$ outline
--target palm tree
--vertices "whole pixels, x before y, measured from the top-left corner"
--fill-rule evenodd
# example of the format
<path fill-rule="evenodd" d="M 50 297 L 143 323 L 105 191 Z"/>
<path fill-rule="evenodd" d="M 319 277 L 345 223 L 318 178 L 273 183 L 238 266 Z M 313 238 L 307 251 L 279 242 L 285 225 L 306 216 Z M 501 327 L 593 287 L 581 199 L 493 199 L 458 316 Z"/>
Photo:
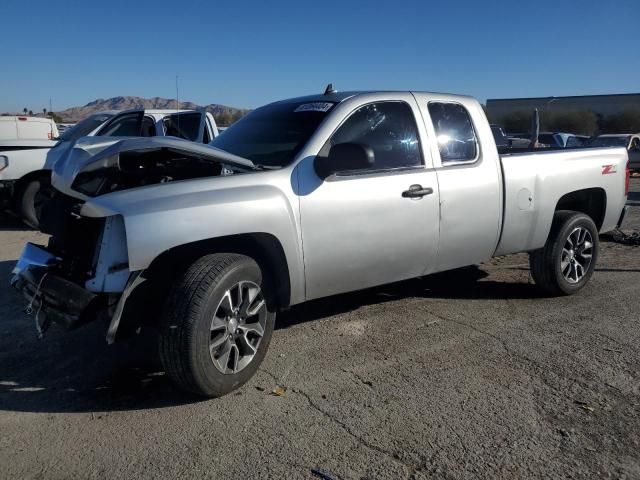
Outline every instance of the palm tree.
<path fill-rule="evenodd" d="M 45 108 L 43 108 L 43 116 L 46 117 L 47 113 L 47 109 Z"/>
<path fill-rule="evenodd" d="M 29 110 L 29 115 L 32 116 L 33 116 L 33 111 L 31 110 Z"/>
<path fill-rule="evenodd" d="M 26 115 L 28 111 L 29 110 L 25 107 L 23 110 L 24 114 Z"/>

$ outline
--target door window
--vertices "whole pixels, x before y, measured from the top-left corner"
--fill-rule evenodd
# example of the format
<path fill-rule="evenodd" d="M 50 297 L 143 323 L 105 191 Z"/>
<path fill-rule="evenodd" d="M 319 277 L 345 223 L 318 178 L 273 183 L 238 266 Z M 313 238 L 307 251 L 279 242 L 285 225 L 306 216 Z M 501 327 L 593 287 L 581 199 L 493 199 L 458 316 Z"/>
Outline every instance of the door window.
<path fill-rule="evenodd" d="M 184 113 L 171 115 L 164 118 L 163 122 L 165 130 L 165 135 L 181 138 L 192 141 L 197 141 L 199 136 L 199 131 L 201 118 L 201 114 L 197 112 L 192 113 Z"/>
<path fill-rule="evenodd" d="M 125 114 L 115 118 L 104 128 L 98 133 L 98 136 L 140 136 L 140 126 L 141 116 L 139 112 L 135 112 L 137 113 Z"/>
<path fill-rule="evenodd" d="M 368 104 L 355 111 L 339 128 L 334 134 L 329 142 L 331 146 L 342 143 L 357 143 L 366 145 L 373 149 L 375 157 L 374 170 L 420 166 L 422 161 L 417 129 L 413 111 L 407 103 L 399 102 L 384 102 Z"/>
<path fill-rule="evenodd" d="M 455 103 L 430 102 L 428 106 L 429 113 L 434 126 L 437 141 L 442 163 L 466 163 L 475 161 L 478 150 L 476 137 L 470 115 L 462 105 Z"/>
<path fill-rule="evenodd" d="M 145 137 L 152 137 L 156 135 L 155 124 L 153 118 L 145 116 L 142 121 L 142 125 L 141 132 L 140 136 Z"/>

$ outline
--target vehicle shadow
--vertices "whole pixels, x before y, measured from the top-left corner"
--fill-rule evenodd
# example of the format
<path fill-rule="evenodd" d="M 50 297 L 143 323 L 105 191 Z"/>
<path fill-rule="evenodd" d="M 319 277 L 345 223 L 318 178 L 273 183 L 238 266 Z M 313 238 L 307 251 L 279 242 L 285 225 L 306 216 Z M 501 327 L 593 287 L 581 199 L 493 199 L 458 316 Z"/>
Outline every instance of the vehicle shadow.
<path fill-rule="evenodd" d="M 276 329 L 286 328 L 292 325 L 352 311 L 364 305 L 372 305 L 409 298 L 460 299 L 526 299 L 539 298 L 543 296 L 535 285 L 526 283 L 516 283 L 485 280 L 489 273 L 477 266 L 471 266 L 428 276 L 404 281 L 360 291 L 311 301 L 295 307 L 278 315 Z"/>
<path fill-rule="evenodd" d="M 107 325 L 101 322 L 92 323 L 72 332 L 67 332 L 54 325 L 47 331 L 43 340 L 36 338 L 35 318 L 24 313 L 25 302 L 21 295 L 8 286 L 9 276 L 15 261 L 0 262 L 0 410 L 38 412 L 88 412 L 149 409 L 191 403 L 202 399 L 181 392 L 172 386 L 162 370 L 157 353 L 156 333 L 150 330 L 110 346 L 105 341 Z"/>
<path fill-rule="evenodd" d="M 0 410 L 34 412 L 92 412 L 147 409 L 168 407 L 202 401 L 201 398 L 183 393 L 173 387 L 162 370 L 157 353 L 157 338 L 154 330 L 144 331 L 139 335 L 109 346 L 105 342 L 106 324 L 98 322 L 87 325 L 73 332 L 66 332 L 55 326 L 48 331 L 44 340 L 36 339 L 34 319 L 23 312 L 25 303 L 21 296 L 6 284 L 15 261 L 0 262 L 0 297 Z M 277 329 L 284 329 L 294 325 L 350 311 L 365 305 L 376 304 L 413 297 L 458 299 L 465 298 L 534 298 L 540 296 L 535 286 L 522 283 L 506 283 L 483 280 L 488 275 L 481 269 L 474 267 L 338 296 L 306 303 L 279 314 Z"/>

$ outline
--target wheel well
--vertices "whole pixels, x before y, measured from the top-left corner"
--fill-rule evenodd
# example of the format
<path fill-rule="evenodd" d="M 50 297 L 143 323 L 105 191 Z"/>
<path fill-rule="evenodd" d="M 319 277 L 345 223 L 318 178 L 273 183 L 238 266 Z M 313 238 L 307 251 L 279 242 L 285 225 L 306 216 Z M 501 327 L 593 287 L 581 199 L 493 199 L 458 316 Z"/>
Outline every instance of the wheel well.
<path fill-rule="evenodd" d="M 178 273 L 189 266 L 198 258 L 210 253 L 237 253 L 251 257 L 264 269 L 271 278 L 275 287 L 277 307 L 284 308 L 289 307 L 291 290 L 288 265 L 282 245 L 276 237 L 267 233 L 248 233 L 198 241 L 178 246 L 164 252 L 155 259 L 147 270 L 150 279 L 158 278 L 170 281 Z"/>
<path fill-rule="evenodd" d="M 35 179 L 43 177 L 51 177 L 51 170 L 37 170 L 28 173 L 23 176 L 17 180 L 16 179 L 14 190 L 14 195 L 22 191 L 22 190 L 26 184 Z"/>
<path fill-rule="evenodd" d="M 561 197 L 558 202 L 555 209 L 556 211 L 563 210 L 570 210 L 584 213 L 591 217 L 599 231 L 602 226 L 606 210 L 606 192 L 601 188 L 589 188 L 568 193 Z"/>
<path fill-rule="evenodd" d="M 28 173 L 16 181 L 16 185 L 22 185 L 29 182 L 34 179 L 41 177 L 51 177 L 51 170 L 37 170 Z"/>

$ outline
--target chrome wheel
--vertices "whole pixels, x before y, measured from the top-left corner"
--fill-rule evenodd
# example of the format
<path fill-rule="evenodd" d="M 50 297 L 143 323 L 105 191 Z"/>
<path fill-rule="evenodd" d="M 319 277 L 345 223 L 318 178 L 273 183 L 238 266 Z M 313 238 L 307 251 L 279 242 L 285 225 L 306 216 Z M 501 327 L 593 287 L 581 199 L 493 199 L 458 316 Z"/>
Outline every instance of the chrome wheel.
<path fill-rule="evenodd" d="M 562 252 L 561 261 L 561 270 L 564 277 L 569 283 L 574 284 L 578 283 L 587 273 L 591 264 L 593 252 L 593 240 L 590 232 L 586 228 L 578 227 L 573 229 L 566 239 Z"/>
<path fill-rule="evenodd" d="M 267 316 L 267 305 L 260 286 L 250 281 L 243 281 L 236 284 L 225 292 L 217 308 L 211 323 L 209 345 L 210 356 L 216 368 L 223 374 L 234 374 L 245 368 L 254 358 L 265 332 Z"/>

